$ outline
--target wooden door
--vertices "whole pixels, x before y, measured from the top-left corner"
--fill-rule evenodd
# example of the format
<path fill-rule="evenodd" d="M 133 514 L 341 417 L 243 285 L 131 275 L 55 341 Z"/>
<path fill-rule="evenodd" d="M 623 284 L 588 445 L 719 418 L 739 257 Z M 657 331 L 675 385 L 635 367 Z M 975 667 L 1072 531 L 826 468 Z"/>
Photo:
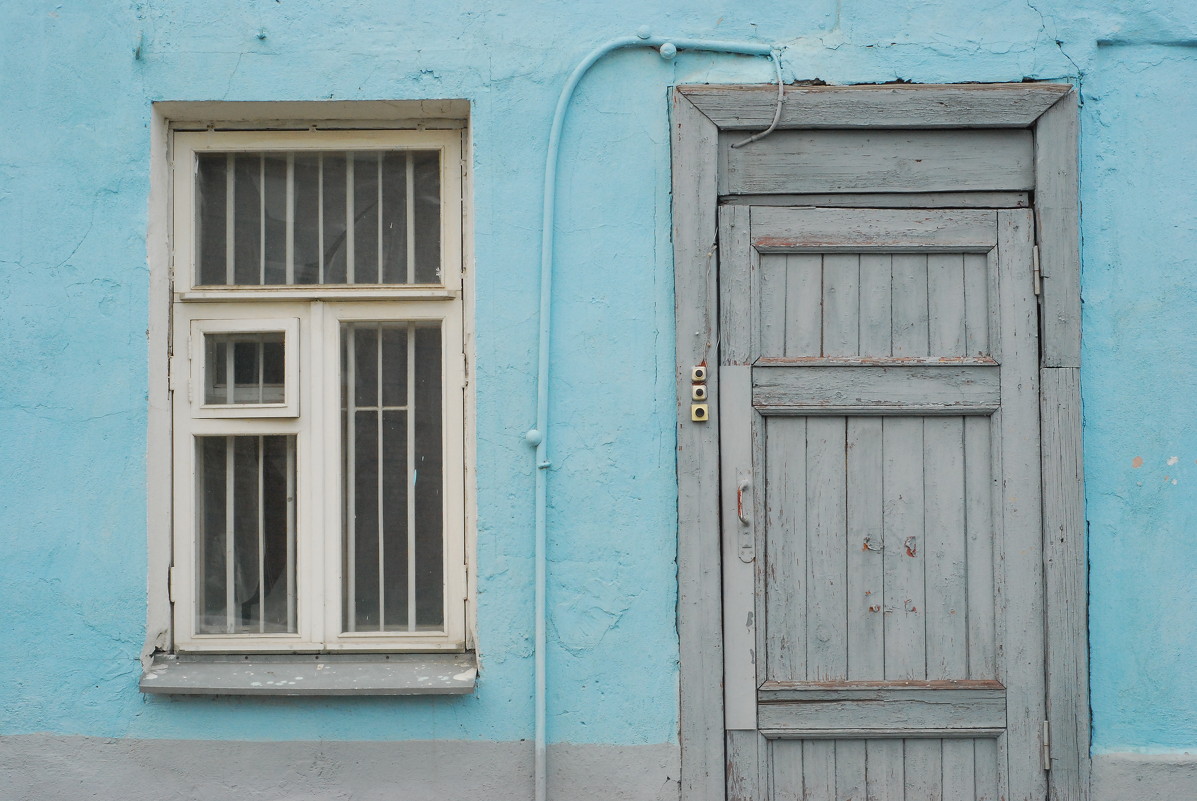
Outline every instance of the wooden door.
<path fill-rule="evenodd" d="M 728 798 L 733 799 L 1012 801 L 1047 797 L 1041 736 L 1045 712 L 1036 301 L 1032 281 L 1033 218 L 1027 209 L 847 209 L 728 205 L 719 215 L 720 423 Z"/>

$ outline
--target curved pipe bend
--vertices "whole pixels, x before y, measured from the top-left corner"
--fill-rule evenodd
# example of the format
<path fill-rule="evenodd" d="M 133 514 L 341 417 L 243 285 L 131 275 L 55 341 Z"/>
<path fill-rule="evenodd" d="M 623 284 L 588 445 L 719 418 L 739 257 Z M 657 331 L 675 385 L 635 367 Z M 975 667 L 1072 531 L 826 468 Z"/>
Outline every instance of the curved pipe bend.
<path fill-rule="evenodd" d="M 545 661 L 547 526 L 546 522 L 549 433 L 549 369 L 556 176 L 562 130 L 572 96 L 578 83 L 595 63 L 613 51 L 633 47 L 650 47 L 658 49 L 663 58 L 670 59 L 679 51 L 686 50 L 769 57 L 773 60 L 781 86 L 780 46 L 741 42 L 653 37 L 642 29 L 640 35 L 616 38 L 594 49 L 572 71 L 562 89 L 555 110 L 548 143 L 544 181 L 540 269 L 538 364 L 536 424 L 525 435 L 525 440 L 534 447 L 536 464 L 535 519 L 535 801 L 547 801 L 546 726 L 547 687 Z"/>

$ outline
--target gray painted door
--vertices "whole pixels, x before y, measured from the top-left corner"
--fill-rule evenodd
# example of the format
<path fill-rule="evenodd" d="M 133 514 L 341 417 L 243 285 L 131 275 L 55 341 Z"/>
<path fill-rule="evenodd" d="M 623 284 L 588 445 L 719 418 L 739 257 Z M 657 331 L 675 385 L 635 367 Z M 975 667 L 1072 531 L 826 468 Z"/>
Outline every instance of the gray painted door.
<path fill-rule="evenodd" d="M 1036 317 L 1032 280 L 1033 219 L 1027 210 L 838 209 L 724 205 L 720 213 L 720 420 L 728 792 L 730 799 L 1013 801 L 1046 798 L 1042 745 L 1044 686 Z"/>

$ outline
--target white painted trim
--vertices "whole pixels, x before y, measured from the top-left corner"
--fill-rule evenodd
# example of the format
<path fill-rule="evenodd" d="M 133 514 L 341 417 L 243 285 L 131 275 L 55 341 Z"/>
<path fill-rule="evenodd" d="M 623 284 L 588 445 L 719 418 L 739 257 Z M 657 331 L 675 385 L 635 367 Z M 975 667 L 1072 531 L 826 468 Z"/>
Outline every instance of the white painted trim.
<path fill-rule="evenodd" d="M 443 321 L 445 473 L 445 632 L 438 637 L 400 632 L 336 638 L 326 616 L 312 616 L 310 593 L 298 593 L 298 634 L 254 636 L 253 651 L 459 651 L 473 643 L 474 591 L 466 581 L 475 550 L 474 399 L 465 371 L 473 343 L 472 274 L 464 276 L 463 252 L 473 258 L 467 204 L 468 180 L 462 155 L 468 109 L 467 101 L 402 101 L 370 103 L 157 103 L 154 109 L 148 253 L 150 268 L 150 417 L 147 462 L 149 556 L 147 640 L 142 663 L 148 665 L 153 652 L 181 648 L 217 651 L 245 651 L 248 638 L 194 635 L 191 544 L 176 549 L 171 540 L 172 521 L 191 520 L 193 447 L 178 448 L 179 426 L 171 434 L 171 387 L 166 374 L 171 362 L 171 300 L 181 320 L 213 318 L 276 320 L 279 314 L 299 320 L 300 370 L 287 370 L 300 381 L 297 396 L 321 407 L 338 404 L 339 386 L 332 393 L 315 376 L 325 375 L 326 348 L 316 348 L 314 330 L 326 331 L 341 319 L 433 319 Z M 405 148 L 441 150 L 442 285 L 204 289 L 173 292 L 172 246 L 189 255 L 178 267 L 193 275 L 191 237 L 194 170 L 185 171 L 186 188 L 173 192 L 174 167 L 203 150 L 299 149 Z M 309 435 L 305 422 L 272 416 L 255 420 L 188 417 L 186 439 L 198 433 L 296 434 L 300 463 L 327 464 L 328 438 Z M 322 548 L 336 540 L 337 559 L 326 559 L 297 548 L 297 581 L 326 587 L 320 564 L 339 564 L 339 505 L 327 504 L 335 509 L 337 537 L 327 537 Z M 185 615 L 172 615 L 167 578 L 172 572 L 179 581 L 172 594 L 189 600 Z M 187 474 L 187 508 L 172 509 L 172 483 Z M 299 468 L 299 498 L 316 497 L 308 477 L 318 471 Z M 189 372 L 176 363 L 175 382 L 185 394 Z M 397 111 L 413 115 L 418 108 L 428 110 L 427 120 L 395 117 Z M 266 133 L 281 119 L 289 121 L 282 133 Z M 372 130 L 343 130 L 365 119 Z M 202 123 L 203 133 L 174 133 Z M 325 481 L 340 482 L 336 471 L 324 471 Z M 172 559 L 186 553 L 185 563 L 171 570 Z M 182 145 L 182 161 L 167 156 Z M 339 587 L 321 592 L 339 599 Z M 179 461 L 185 455 L 189 469 L 181 472 Z M 223 127 L 256 129 L 224 133 Z M 177 414 L 190 406 L 180 399 Z"/>
<path fill-rule="evenodd" d="M 339 131 L 314 130 L 266 132 L 260 131 L 213 131 L 195 133 L 175 133 L 173 143 L 174 214 L 173 224 L 176 290 L 194 293 L 200 286 L 196 270 L 194 246 L 196 155 L 205 152 L 310 151 L 369 149 L 406 150 L 438 150 L 441 154 L 441 285 L 450 288 L 460 286 L 462 213 L 461 196 L 461 136 L 459 131 Z M 246 291 L 242 290 L 204 288 L 204 295 L 211 298 L 218 292 Z M 261 293 L 262 287 L 254 286 L 250 290 Z M 420 290 L 427 290 L 425 286 L 415 285 Z M 300 287 L 290 287 L 293 293 Z"/>
<path fill-rule="evenodd" d="M 159 101 L 154 104 L 154 115 L 171 122 L 173 130 L 205 130 L 210 127 L 220 130 L 239 129 L 265 130 L 322 128 L 343 130 L 380 129 L 400 130 L 466 128 L 470 114 L 470 101 L 463 99 L 431 100 L 317 101 Z"/>
<path fill-rule="evenodd" d="M 184 319 L 190 321 L 190 332 L 176 327 L 176 340 L 185 335 L 188 343 L 184 351 L 189 364 L 188 379 L 191 383 L 186 392 L 190 401 L 191 416 L 198 418 L 295 417 L 300 415 L 299 382 L 301 357 L 300 350 L 300 317 L 257 317 L 259 309 L 241 306 L 228 311 L 241 314 L 226 319 L 196 318 L 184 314 L 183 310 L 191 311 L 191 307 L 183 305 L 176 314 L 176 323 Z M 280 403 L 238 404 L 208 404 L 205 399 L 208 368 L 204 338 L 208 334 L 223 333 L 282 333 L 284 338 L 284 401 Z M 176 370 L 176 375 L 184 376 L 183 370 Z"/>
<path fill-rule="evenodd" d="M 327 366 L 340 363 L 339 325 L 344 322 L 407 321 L 438 321 L 442 328 L 442 402 L 444 462 L 443 480 L 444 582 L 444 634 L 394 632 L 339 634 L 342 617 L 341 570 L 341 536 L 326 537 L 322 562 L 325 566 L 324 632 L 321 638 L 324 650 L 399 649 L 418 643 L 426 650 L 463 650 L 465 645 L 464 611 L 452 602 L 465 598 L 464 515 L 462 504 L 451 501 L 463 497 L 463 470 L 450 468 L 454 464 L 464 466 L 464 428 L 448 422 L 464 419 L 463 399 L 460 389 L 463 383 L 461 306 L 432 302 L 401 304 L 379 303 L 323 303 L 322 331 L 314 337 L 322 343 L 325 381 L 322 391 L 326 408 L 339 407 L 340 372 Z M 325 530 L 341 532 L 342 484 L 338 471 L 326 470 L 323 492 Z M 324 428 L 320 438 L 326 453 L 321 463 L 340 462 L 341 446 L 340 414 L 323 414 Z"/>
<path fill-rule="evenodd" d="M 155 108 L 150 123 L 150 185 L 148 201 L 147 258 L 149 276 L 147 341 L 148 358 L 146 470 L 147 516 L 147 593 L 146 640 L 141 653 L 143 668 L 148 667 L 155 651 L 170 649 L 173 637 L 169 585 L 172 547 L 171 540 L 172 500 L 171 469 L 171 394 L 169 374 L 170 356 L 171 249 L 170 240 L 171 205 L 170 132 L 168 119 Z"/>
<path fill-rule="evenodd" d="M 460 292 L 462 296 L 462 357 L 464 362 L 462 399 L 464 415 L 464 441 L 462 495 L 463 521 L 465 531 L 464 544 L 465 596 L 462 602 L 465 608 L 465 641 L 467 649 L 477 650 L 477 621 L 476 582 L 473 577 L 477 576 L 477 435 L 476 390 L 475 289 L 476 255 L 474 249 L 474 216 L 472 212 L 473 156 L 471 130 L 467 127 L 462 134 L 460 169 L 460 189 L 462 224 L 461 241 L 462 255 Z"/>

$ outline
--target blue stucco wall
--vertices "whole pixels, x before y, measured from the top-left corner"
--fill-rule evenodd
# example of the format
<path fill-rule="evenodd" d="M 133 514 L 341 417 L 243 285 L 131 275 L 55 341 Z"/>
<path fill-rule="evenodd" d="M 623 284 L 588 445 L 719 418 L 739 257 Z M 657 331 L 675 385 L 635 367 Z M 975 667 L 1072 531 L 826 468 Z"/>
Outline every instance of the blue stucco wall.
<path fill-rule="evenodd" d="M 1097 751 L 1131 748 L 1148 752 L 1192 748 L 1197 741 L 1197 703 L 1186 681 L 1197 663 L 1197 618 L 1194 614 L 1197 518 L 1197 284 L 1194 280 L 1197 204 L 1192 179 L 1197 156 L 1197 106 L 1192 89 L 1197 79 L 1197 49 L 1160 46 L 1106 46 L 1098 51 L 1097 68 L 1088 87 L 1084 143 L 1089 176 L 1082 200 L 1085 213 L 1084 357 L 1086 457 L 1090 527 L 1094 746 Z"/>
<path fill-rule="evenodd" d="M 1190 267 L 1197 202 L 1184 175 L 1194 162 L 1197 61 L 1197 22 L 1188 1 L 1060 0 L 1021 3 L 944 0 L 767 2 L 742 11 L 717 0 L 694 0 L 680 13 L 658 0 L 508 4 L 510 8 L 468 11 L 449 3 L 98 2 L 54 5 L 23 0 L 0 5 L 0 607 L 6 614 L 0 641 L 0 733 L 46 732 L 114 737 L 265 739 L 518 739 L 532 736 L 532 461 L 521 435 L 533 421 L 540 182 L 548 124 L 558 90 L 571 66 L 597 43 L 648 23 L 657 33 L 786 42 L 787 77 L 833 82 L 1075 80 L 1082 86 L 1087 491 L 1091 524 L 1094 744 L 1098 751 L 1197 748 L 1197 709 L 1187 678 L 1197 665 L 1191 589 L 1197 445 L 1192 418 L 1197 340 Z M 145 631 L 147 226 L 150 102 L 157 100 L 310 100 L 467 97 L 472 103 L 478 422 L 478 622 L 485 674 L 476 695 L 459 699 L 219 700 L 146 698 L 136 688 Z M 682 81 L 761 82 L 772 76 L 764 60 L 687 54 L 668 64 L 648 52 L 624 52 L 599 64 L 580 87 L 563 143 L 554 350 L 554 443 L 550 607 L 550 739 L 562 742 L 628 744 L 677 742 L 673 330 L 666 86 Z"/>

